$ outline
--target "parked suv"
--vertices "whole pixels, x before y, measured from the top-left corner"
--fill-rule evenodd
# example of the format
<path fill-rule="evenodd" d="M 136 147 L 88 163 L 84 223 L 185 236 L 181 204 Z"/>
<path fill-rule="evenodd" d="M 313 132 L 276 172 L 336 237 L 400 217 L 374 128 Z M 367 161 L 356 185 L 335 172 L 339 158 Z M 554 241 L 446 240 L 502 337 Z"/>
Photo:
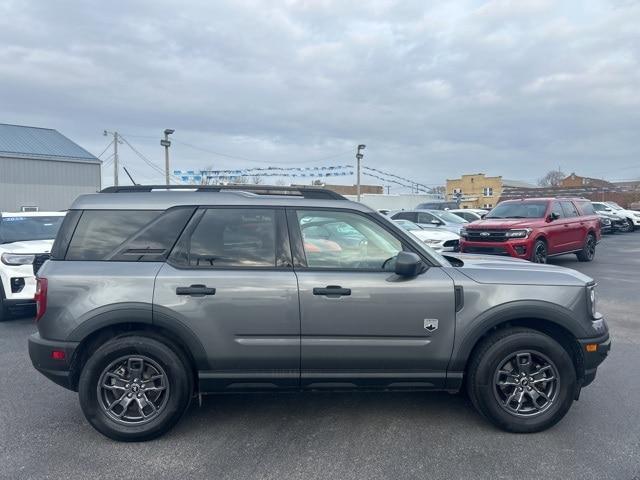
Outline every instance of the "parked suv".
<path fill-rule="evenodd" d="M 444 258 L 383 216 L 361 204 L 348 201 L 333 192 L 311 188 L 265 187 L 201 187 L 194 192 L 164 191 L 138 186 L 78 197 L 64 221 L 49 259 L 39 272 L 37 295 L 37 333 L 29 338 L 29 354 L 36 369 L 55 382 L 77 392 L 84 415 L 95 428 L 111 438 L 128 441 L 149 439 L 163 434 L 181 418 L 193 396 L 207 393 L 306 390 L 459 390 L 465 387 L 475 407 L 500 428 L 518 433 L 543 430 L 560 421 L 584 387 L 592 382 L 610 347 L 607 324 L 596 308 L 596 287 L 592 279 L 573 270 L 506 259 L 466 256 Z"/>
<path fill-rule="evenodd" d="M 596 244 L 601 240 L 601 228 L 599 218 L 595 213 L 590 201 L 583 199 L 561 198 L 539 198 L 535 199 L 512 200 L 501 202 L 481 220 L 468 225 L 461 233 L 460 248 L 462 252 L 503 255 L 525 259 L 538 263 L 546 263 L 548 257 L 570 253 L 575 253 L 580 261 L 591 261 L 595 256 Z"/>
<path fill-rule="evenodd" d="M 28 309 L 32 313 L 35 305 L 34 296 L 36 285 L 35 275 L 44 262 L 48 259 L 50 250 L 65 213 L 61 212 L 1 212 L 0 217 L 0 322 L 16 312 L 27 313 Z"/>

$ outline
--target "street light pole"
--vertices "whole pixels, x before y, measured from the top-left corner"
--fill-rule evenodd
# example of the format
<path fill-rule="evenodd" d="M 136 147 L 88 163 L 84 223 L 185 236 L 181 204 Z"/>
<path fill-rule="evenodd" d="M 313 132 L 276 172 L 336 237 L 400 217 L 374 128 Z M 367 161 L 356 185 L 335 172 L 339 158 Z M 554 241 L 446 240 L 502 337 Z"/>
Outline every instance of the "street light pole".
<path fill-rule="evenodd" d="M 360 152 L 365 149 L 367 145 L 361 144 L 357 146 L 356 160 L 357 158 L 357 187 L 356 185 L 357 200 L 359 203 L 361 195 L 361 161 L 364 155 Z"/>
<path fill-rule="evenodd" d="M 160 143 L 165 149 L 165 180 L 167 187 L 170 183 L 170 171 L 169 148 L 171 143 L 168 136 L 172 134 L 176 131 L 173 129 L 164 129 L 164 139 L 161 139 Z"/>

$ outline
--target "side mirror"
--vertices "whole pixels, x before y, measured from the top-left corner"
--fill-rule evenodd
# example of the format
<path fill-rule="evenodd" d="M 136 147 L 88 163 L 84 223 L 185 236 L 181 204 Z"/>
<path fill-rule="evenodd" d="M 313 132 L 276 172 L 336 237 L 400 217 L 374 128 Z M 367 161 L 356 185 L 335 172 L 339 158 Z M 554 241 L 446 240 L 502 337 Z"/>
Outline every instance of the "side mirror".
<path fill-rule="evenodd" d="M 548 217 L 548 221 L 552 221 L 556 220 L 560 218 L 559 214 L 555 212 L 551 212 Z"/>
<path fill-rule="evenodd" d="M 485 219 L 485 218 L 487 214 L 486 213 L 481 215 L 481 219 Z"/>
<path fill-rule="evenodd" d="M 611 212 L 612 210 L 610 207 L 606 207 L 604 210 L 607 212 Z"/>
<path fill-rule="evenodd" d="M 435 219 L 429 222 L 434 225 L 438 225 L 438 226 L 442 224 L 443 223 L 438 220 Z"/>
<path fill-rule="evenodd" d="M 422 261 L 418 255 L 412 252 L 405 252 L 403 251 L 398 253 L 395 264 L 395 273 L 400 276 L 409 277 L 414 277 L 421 273 L 423 265 Z"/>

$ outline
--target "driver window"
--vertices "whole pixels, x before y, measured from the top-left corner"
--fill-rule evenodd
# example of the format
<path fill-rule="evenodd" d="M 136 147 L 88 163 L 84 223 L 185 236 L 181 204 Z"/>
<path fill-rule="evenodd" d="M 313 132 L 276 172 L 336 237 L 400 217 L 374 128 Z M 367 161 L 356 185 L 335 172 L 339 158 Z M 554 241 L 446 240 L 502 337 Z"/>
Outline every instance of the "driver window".
<path fill-rule="evenodd" d="M 393 260 L 402 249 L 401 242 L 375 222 L 364 216 L 352 213 L 332 211 L 298 211 L 297 216 L 302 236 L 304 249 L 308 267 L 313 268 L 377 270 L 393 270 L 394 266 Z"/>
<path fill-rule="evenodd" d="M 552 205 L 552 208 L 551 213 L 553 213 L 557 214 L 558 218 L 564 218 L 565 215 L 559 202 L 555 201 L 554 201 Z"/>
<path fill-rule="evenodd" d="M 420 212 L 418 215 L 417 223 L 427 224 L 432 222 L 435 221 L 439 223 L 438 219 L 434 216 L 428 213 L 424 212 Z"/>

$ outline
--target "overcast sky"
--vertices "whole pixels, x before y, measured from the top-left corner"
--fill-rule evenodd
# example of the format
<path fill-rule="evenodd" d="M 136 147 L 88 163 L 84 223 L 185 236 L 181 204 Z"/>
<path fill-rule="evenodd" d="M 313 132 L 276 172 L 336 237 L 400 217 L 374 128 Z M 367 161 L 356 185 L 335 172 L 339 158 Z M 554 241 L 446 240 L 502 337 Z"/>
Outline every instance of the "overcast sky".
<path fill-rule="evenodd" d="M 315 166 L 352 163 L 357 143 L 366 143 L 365 164 L 433 185 L 465 173 L 480 172 L 533 182 L 551 168 L 612 179 L 640 179 L 640 1 L 625 0 L 360 1 L 333 0 L 283 1 L 95 1 L 0 0 L 0 122 L 55 128 L 98 156 L 109 143 L 102 130 L 119 130 L 140 152 L 161 167 L 164 153 L 158 142 L 163 128 L 174 128 L 173 168 L 238 168 L 262 166 Z M 139 181 L 159 181 L 163 178 L 122 144 L 122 159 Z M 111 182 L 113 168 L 104 168 L 104 184 Z"/>

